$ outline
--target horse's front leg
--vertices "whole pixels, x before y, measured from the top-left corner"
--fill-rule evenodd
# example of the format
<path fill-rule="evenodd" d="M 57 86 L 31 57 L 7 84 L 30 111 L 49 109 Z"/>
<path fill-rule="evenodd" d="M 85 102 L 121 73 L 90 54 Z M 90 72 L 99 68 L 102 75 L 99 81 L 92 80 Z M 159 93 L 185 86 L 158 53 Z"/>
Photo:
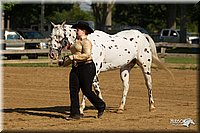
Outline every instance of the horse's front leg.
<path fill-rule="evenodd" d="M 95 76 L 93 81 L 93 85 L 95 92 L 100 99 L 101 97 L 102 101 L 103 99 L 100 88 L 99 83 L 98 77 L 96 76 Z M 80 105 L 80 113 L 83 114 L 84 114 L 85 104 L 86 106 L 86 100 L 88 98 L 84 95 L 83 95 L 81 104 Z"/>
<path fill-rule="evenodd" d="M 126 99 L 128 93 L 129 87 L 129 79 L 130 71 L 133 67 L 135 65 L 135 61 L 133 61 L 133 62 L 126 66 L 120 69 L 120 75 L 123 85 L 123 92 L 121 102 L 119 107 L 117 113 L 122 113 L 125 107 Z"/>

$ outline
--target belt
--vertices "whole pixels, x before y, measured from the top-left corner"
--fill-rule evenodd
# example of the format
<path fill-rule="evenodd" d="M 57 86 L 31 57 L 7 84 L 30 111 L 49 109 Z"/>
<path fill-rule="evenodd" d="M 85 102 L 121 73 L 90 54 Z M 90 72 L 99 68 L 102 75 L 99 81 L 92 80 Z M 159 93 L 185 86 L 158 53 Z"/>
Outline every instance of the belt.
<path fill-rule="evenodd" d="M 92 60 L 88 60 L 90 61 L 80 62 L 73 61 L 73 63 L 72 63 L 74 67 L 82 66 L 83 65 L 88 64 L 94 62 Z"/>

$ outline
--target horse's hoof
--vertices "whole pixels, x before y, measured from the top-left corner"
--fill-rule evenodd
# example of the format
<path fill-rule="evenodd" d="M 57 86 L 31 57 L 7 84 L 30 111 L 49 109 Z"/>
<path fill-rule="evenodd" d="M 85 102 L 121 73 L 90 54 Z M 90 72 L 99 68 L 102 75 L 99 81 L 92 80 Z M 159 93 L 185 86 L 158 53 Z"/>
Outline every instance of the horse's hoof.
<path fill-rule="evenodd" d="M 80 109 L 80 114 L 84 114 L 84 109 L 85 107 L 81 105 L 79 111 Z"/>
<path fill-rule="evenodd" d="M 123 110 L 122 109 L 118 109 L 116 112 L 116 113 L 121 114 L 123 113 Z"/>
<path fill-rule="evenodd" d="M 155 112 L 156 110 L 155 106 L 151 106 L 149 109 L 150 112 Z"/>
<path fill-rule="evenodd" d="M 84 116 L 84 114 L 80 114 L 80 118 L 83 118 Z"/>
<path fill-rule="evenodd" d="M 80 114 L 84 114 L 84 112 L 81 108 L 80 110 Z"/>

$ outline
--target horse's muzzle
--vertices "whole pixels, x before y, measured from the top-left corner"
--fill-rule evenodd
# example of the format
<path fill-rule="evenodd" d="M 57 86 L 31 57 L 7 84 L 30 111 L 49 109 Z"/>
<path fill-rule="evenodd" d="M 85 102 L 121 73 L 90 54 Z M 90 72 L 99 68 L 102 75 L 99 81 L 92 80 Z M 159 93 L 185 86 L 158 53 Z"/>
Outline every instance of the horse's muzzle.
<path fill-rule="evenodd" d="M 50 48 L 49 56 L 51 59 L 56 60 L 58 59 L 59 54 L 57 50 L 51 49 Z"/>

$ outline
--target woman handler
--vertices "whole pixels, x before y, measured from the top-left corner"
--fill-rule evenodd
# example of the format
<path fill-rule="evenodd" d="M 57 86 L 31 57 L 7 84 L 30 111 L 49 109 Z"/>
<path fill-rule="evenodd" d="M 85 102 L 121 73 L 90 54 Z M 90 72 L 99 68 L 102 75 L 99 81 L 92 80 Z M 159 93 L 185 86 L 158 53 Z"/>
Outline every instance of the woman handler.
<path fill-rule="evenodd" d="M 83 93 L 94 106 L 98 111 L 97 116 L 99 118 L 102 116 L 106 106 L 104 101 L 97 96 L 92 89 L 92 85 L 94 77 L 96 73 L 96 70 L 94 62 L 93 62 L 91 54 L 92 50 L 92 45 L 91 41 L 87 39 L 87 35 L 94 32 L 87 22 L 83 21 L 78 22 L 71 27 L 77 29 L 77 37 L 76 42 L 72 45 L 70 46 L 70 50 L 72 54 L 72 55 L 69 56 L 69 58 L 72 62 L 72 67 L 69 80 L 70 80 L 69 84 L 70 90 L 70 98 L 71 102 L 70 111 L 70 115 L 69 119 L 80 119 L 80 112 L 79 107 L 80 109 L 79 100 L 79 95 L 80 87 Z"/>

